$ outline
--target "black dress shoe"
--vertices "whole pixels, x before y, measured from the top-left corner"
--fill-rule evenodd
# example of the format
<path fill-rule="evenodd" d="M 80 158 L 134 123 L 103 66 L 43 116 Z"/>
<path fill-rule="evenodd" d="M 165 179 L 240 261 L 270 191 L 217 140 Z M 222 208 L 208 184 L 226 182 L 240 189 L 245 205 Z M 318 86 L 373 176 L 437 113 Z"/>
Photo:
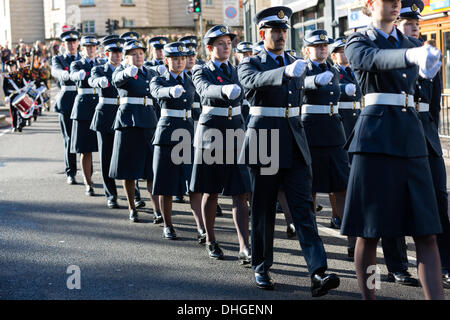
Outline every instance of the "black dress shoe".
<path fill-rule="evenodd" d="M 116 209 L 120 207 L 119 206 L 116 200 L 114 199 L 110 200 L 108 200 L 107 203 L 108 208 L 112 209 Z"/>
<path fill-rule="evenodd" d="M 316 208 L 316 212 L 320 212 L 323 208 L 324 207 L 319 204 L 317 204 Z"/>
<path fill-rule="evenodd" d="M 247 248 L 243 251 L 239 252 L 238 256 L 238 260 L 241 266 L 242 265 L 249 265 L 251 262 L 251 251 Z"/>
<path fill-rule="evenodd" d="M 219 204 L 217 204 L 216 211 L 216 217 L 222 217 L 223 215 L 222 210 Z"/>
<path fill-rule="evenodd" d="M 388 282 L 392 282 L 408 286 L 412 286 L 417 287 L 418 285 L 418 280 L 412 277 L 410 273 L 406 270 L 405 271 L 393 272 L 388 272 Z"/>
<path fill-rule="evenodd" d="M 139 222 L 138 215 L 138 214 L 137 210 L 131 210 L 129 216 L 129 220 L 131 220 L 133 222 Z"/>
<path fill-rule="evenodd" d="M 76 178 L 72 176 L 68 176 L 67 179 L 67 184 L 72 185 L 76 185 L 77 183 L 78 182 L 74 179 Z"/>
<path fill-rule="evenodd" d="M 156 212 L 155 214 L 154 212 L 154 217 L 153 224 L 159 224 L 163 222 L 164 221 L 162 216 L 160 212 Z"/>
<path fill-rule="evenodd" d="M 20 132 L 22 132 L 22 127 L 20 126 L 16 129 Z"/>
<path fill-rule="evenodd" d="M 255 278 L 256 286 L 261 289 L 269 290 L 273 290 L 274 288 L 274 282 L 271 278 L 268 272 L 263 272 L 265 273 L 255 273 Z"/>
<path fill-rule="evenodd" d="M 218 260 L 222 260 L 224 256 L 224 255 L 217 242 L 213 241 L 209 244 L 206 244 L 206 248 L 208 253 L 210 257 Z"/>
<path fill-rule="evenodd" d="M 168 226 L 170 227 L 165 227 L 163 233 L 163 238 L 171 240 L 173 240 L 177 239 L 177 236 L 175 231 L 173 227 L 174 226 Z"/>
<path fill-rule="evenodd" d="M 295 238 L 296 236 L 296 232 L 295 227 L 293 223 L 292 223 L 287 226 L 287 238 L 290 239 Z"/>
<path fill-rule="evenodd" d="M 311 287 L 312 297 L 319 297 L 327 294 L 329 290 L 337 288 L 340 284 L 340 280 L 338 276 L 335 274 L 330 274 L 328 275 L 324 273 L 316 273 L 318 274 L 314 274 L 311 280 Z"/>
<path fill-rule="evenodd" d="M 340 229 L 341 227 L 341 219 L 338 217 L 332 217 L 331 219 L 330 226 L 331 228 L 336 229 Z"/>
<path fill-rule="evenodd" d="M 184 198 L 183 196 L 175 196 L 173 200 L 174 203 L 185 203 Z"/>
<path fill-rule="evenodd" d="M 279 202 L 277 202 L 276 207 L 276 213 L 283 213 L 283 210 Z"/>
<path fill-rule="evenodd" d="M 140 208 L 145 207 L 146 204 L 145 203 L 143 200 L 135 200 L 135 206 L 136 208 Z"/>
<path fill-rule="evenodd" d="M 206 232 L 202 229 L 200 230 L 198 230 L 197 239 L 199 244 L 205 244 L 206 240 Z"/>
<path fill-rule="evenodd" d="M 86 186 L 85 194 L 88 196 L 94 196 L 94 190 L 92 186 Z"/>
<path fill-rule="evenodd" d="M 443 271 L 442 269 L 443 277 L 443 287 L 446 289 L 450 289 L 450 271 L 448 269 L 444 269 Z"/>

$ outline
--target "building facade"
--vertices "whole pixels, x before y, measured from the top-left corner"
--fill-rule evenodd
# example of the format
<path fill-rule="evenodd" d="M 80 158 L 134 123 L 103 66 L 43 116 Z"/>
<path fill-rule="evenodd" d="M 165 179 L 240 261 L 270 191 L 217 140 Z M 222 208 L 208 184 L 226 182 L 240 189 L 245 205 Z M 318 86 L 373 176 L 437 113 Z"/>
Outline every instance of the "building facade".
<path fill-rule="evenodd" d="M 43 2 L 40 0 L 0 0 L 0 44 L 7 45 L 12 47 L 17 45 L 22 38 L 25 43 L 32 43 L 38 40 L 44 40 L 45 36 L 44 27 L 44 13 Z"/>

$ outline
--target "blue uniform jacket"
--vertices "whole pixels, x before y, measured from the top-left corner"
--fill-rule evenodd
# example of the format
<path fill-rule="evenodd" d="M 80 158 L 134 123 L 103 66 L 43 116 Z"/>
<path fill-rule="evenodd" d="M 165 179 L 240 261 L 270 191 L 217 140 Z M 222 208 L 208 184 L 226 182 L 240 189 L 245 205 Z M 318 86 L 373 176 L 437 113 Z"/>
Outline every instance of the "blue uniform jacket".
<path fill-rule="evenodd" d="M 113 125 L 119 104 L 117 88 L 112 85 L 112 78 L 113 70 L 107 62 L 104 66 L 97 66 L 92 69 L 92 74 L 88 81 L 90 86 L 94 88 L 98 91 L 98 96 L 100 97 L 116 99 L 116 104 L 110 104 L 98 103 L 95 109 L 95 112 L 91 124 L 91 130 L 107 133 L 114 133 Z M 99 80 L 104 77 L 108 78 L 109 86 L 105 88 L 101 88 L 99 85 Z"/>
<path fill-rule="evenodd" d="M 74 106 L 71 115 L 71 119 L 82 120 L 92 120 L 95 111 L 95 107 L 98 102 L 98 98 L 97 94 L 77 94 L 74 102 Z M 91 70 L 92 68 L 90 64 L 85 58 L 72 62 L 70 69 L 70 76 L 71 80 L 75 82 L 77 88 L 92 88 L 89 84 L 89 79 L 91 75 Z M 84 80 L 75 80 L 74 76 L 83 69 L 86 73 Z M 92 60 L 94 62 L 94 66 L 103 65 L 104 61 L 100 59 L 96 58 Z"/>
<path fill-rule="evenodd" d="M 226 76 L 222 71 L 215 66 L 213 62 L 210 61 L 207 63 L 194 68 L 193 73 L 193 80 L 196 90 L 200 97 L 202 107 L 207 106 L 222 108 L 236 107 L 240 105 L 243 95 L 243 89 L 240 96 L 232 101 L 222 94 L 222 86 L 230 84 L 236 84 L 240 85 L 236 68 L 230 64 L 231 70 L 230 77 Z M 233 129 L 244 128 L 241 114 L 233 116 L 230 120 L 227 116 L 208 115 L 201 113 L 199 120 L 199 125 L 196 135 L 204 138 L 198 141 L 202 146 L 194 144 L 195 147 L 206 149 L 211 148 L 212 138 L 207 132 L 209 128 L 219 129 L 225 138 L 226 129 Z"/>
<path fill-rule="evenodd" d="M 355 33 L 350 36 L 345 47 L 345 53 L 349 60 L 364 95 L 370 93 L 381 93 L 414 94 L 416 81 L 418 76 L 418 67 L 407 62 L 405 56 L 406 50 L 416 46 L 410 39 L 397 30 L 400 42 L 400 47 L 396 48 L 370 25 L 365 31 Z M 378 153 L 402 157 L 416 157 L 427 156 L 427 151 L 424 134 L 423 127 L 414 108 L 407 108 L 404 113 L 401 106 L 376 105 L 366 106 L 362 112 L 348 141 L 350 153 Z"/>
<path fill-rule="evenodd" d="M 170 88 L 179 84 L 177 80 L 167 71 L 164 75 L 152 79 L 150 86 L 152 96 L 158 100 L 161 110 L 165 109 L 182 110 L 192 110 L 194 100 L 195 88 L 193 82 L 185 73 L 183 86 L 185 91 L 179 98 L 173 98 L 170 94 Z M 188 131 L 192 140 L 194 132 L 193 127 L 193 122 L 192 118 L 188 118 L 185 120 L 184 118 L 161 116 L 158 122 L 153 141 L 153 145 L 174 145 L 178 143 L 178 141 L 171 141 L 172 133 L 177 129 L 184 129 Z"/>
<path fill-rule="evenodd" d="M 354 102 L 352 101 L 360 102 L 362 96 L 361 89 L 357 80 L 346 72 L 341 69 L 339 65 L 336 64 L 332 67 L 340 73 L 339 79 L 340 93 L 339 101 L 342 102 Z M 345 86 L 348 84 L 354 84 L 356 87 L 356 91 L 355 95 L 351 96 L 347 95 L 345 91 Z"/>
<path fill-rule="evenodd" d="M 276 61 L 269 56 L 264 49 L 259 54 L 251 58 L 243 60 L 239 67 L 239 79 L 245 89 L 245 94 L 250 106 L 273 107 L 301 107 L 303 99 L 304 77 L 287 78 L 284 73 L 286 67 L 280 67 Z M 280 168 L 290 168 L 296 165 L 293 161 L 300 161 L 294 157 L 295 151 L 294 147 L 297 146 L 305 163 L 311 165 L 311 156 L 309 150 L 303 125 L 299 116 L 287 118 L 283 117 L 273 117 L 255 116 L 251 115 L 248 124 L 244 146 L 241 156 L 249 152 L 251 141 L 250 130 L 255 128 L 259 144 L 260 133 L 258 129 L 276 129 L 279 133 L 279 152 Z M 290 64 L 297 59 L 287 54 L 287 58 Z M 268 139 L 267 150 L 271 150 L 270 139 Z M 246 156 L 246 163 L 251 164 Z M 258 165 L 263 165 L 258 162 Z"/>
<path fill-rule="evenodd" d="M 146 97 L 156 103 L 150 93 L 150 82 L 153 77 L 157 76 L 156 72 L 147 67 L 143 66 L 145 72 L 145 76 L 140 70 L 135 77 L 129 77 L 125 75 L 124 70 L 128 65 L 121 64 L 115 70 L 112 77 L 113 81 L 113 85 L 117 87 L 118 91 L 120 97 L 132 97 L 141 98 Z M 126 103 L 120 105 L 115 120 L 114 129 L 117 129 L 129 127 L 152 128 L 156 128 L 157 121 L 157 117 L 153 107 L 149 105 L 146 106 Z"/>
<path fill-rule="evenodd" d="M 306 134 L 309 146 L 325 147 L 326 146 L 344 146 L 346 139 L 341 117 L 337 111 L 337 107 L 331 116 L 327 114 L 302 114 L 302 120 Z M 337 106 L 340 97 L 339 74 L 337 70 L 327 63 L 327 70 L 334 74 L 332 80 L 326 86 L 319 86 L 315 84 L 315 77 L 323 71 L 310 60 L 308 60 L 308 66 L 306 71 L 305 84 L 305 90 L 302 103 L 314 105 L 330 105 Z"/>
<path fill-rule="evenodd" d="M 52 62 L 51 75 L 56 79 L 60 86 L 75 86 L 75 82 L 69 79 L 65 81 L 62 78 L 62 74 L 66 71 L 70 73 L 70 65 L 72 61 L 68 55 L 60 55 L 52 58 Z M 67 114 L 71 114 L 74 102 L 77 92 L 75 91 L 61 91 L 56 100 L 54 111 L 60 113 Z M 77 53 L 75 61 L 81 58 Z"/>

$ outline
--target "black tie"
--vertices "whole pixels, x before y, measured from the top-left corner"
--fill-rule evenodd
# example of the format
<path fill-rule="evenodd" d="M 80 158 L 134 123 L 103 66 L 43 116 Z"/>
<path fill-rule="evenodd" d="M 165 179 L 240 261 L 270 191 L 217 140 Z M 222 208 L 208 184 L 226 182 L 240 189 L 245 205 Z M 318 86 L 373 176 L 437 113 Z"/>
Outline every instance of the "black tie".
<path fill-rule="evenodd" d="M 345 70 L 349 77 L 353 79 L 354 79 L 351 68 L 350 67 L 346 67 Z"/>
<path fill-rule="evenodd" d="M 161 61 L 157 61 L 158 66 L 159 65 L 163 65 L 163 62 Z"/>
<path fill-rule="evenodd" d="M 229 77 L 229 73 L 227 65 L 228 64 L 222 63 L 220 67 L 225 75 L 228 77 Z"/>
<path fill-rule="evenodd" d="M 191 71 L 187 71 L 187 75 L 191 78 L 192 76 L 192 72 Z"/>
<path fill-rule="evenodd" d="M 139 71 L 142 75 L 144 78 L 146 75 L 145 71 L 142 67 L 142 69 L 139 69 Z"/>
<path fill-rule="evenodd" d="M 180 85 L 183 85 L 183 80 L 181 76 L 179 74 L 176 79 Z"/>
<path fill-rule="evenodd" d="M 92 61 L 90 61 L 90 65 L 92 69 L 94 66 L 94 62 Z"/>
<path fill-rule="evenodd" d="M 277 56 L 276 59 L 279 64 L 280 67 L 284 66 L 285 64 L 284 65 L 284 60 L 282 56 Z"/>
<path fill-rule="evenodd" d="M 319 63 L 319 67 L 320 67 L 322 72 L 325 72 L 327 69 L 327 67 L 325 63 L 321 63 L 320 65 Z"/>
<path fill-rule="evenodd" d="M 395 46 L 393 47 L 397 47 L 397 40 L 395 39 L 396 38 L 390 35 L 388 38 L 388 40 Z"/>

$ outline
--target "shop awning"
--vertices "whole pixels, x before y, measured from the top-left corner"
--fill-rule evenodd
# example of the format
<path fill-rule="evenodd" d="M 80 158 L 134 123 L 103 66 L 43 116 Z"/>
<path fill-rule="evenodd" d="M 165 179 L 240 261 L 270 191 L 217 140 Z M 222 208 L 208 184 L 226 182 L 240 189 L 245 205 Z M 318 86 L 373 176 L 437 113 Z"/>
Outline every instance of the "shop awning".
<path fill-rule="evenodd" d="M 317 5 L 318 1 L 319 0 L 296 0 L 298 1 L 292 0 L 272 0 L 271 2 L 271 6 L 282 5 L 286 6 L 290 8 L 295 12 L 301 11 Z"/>

